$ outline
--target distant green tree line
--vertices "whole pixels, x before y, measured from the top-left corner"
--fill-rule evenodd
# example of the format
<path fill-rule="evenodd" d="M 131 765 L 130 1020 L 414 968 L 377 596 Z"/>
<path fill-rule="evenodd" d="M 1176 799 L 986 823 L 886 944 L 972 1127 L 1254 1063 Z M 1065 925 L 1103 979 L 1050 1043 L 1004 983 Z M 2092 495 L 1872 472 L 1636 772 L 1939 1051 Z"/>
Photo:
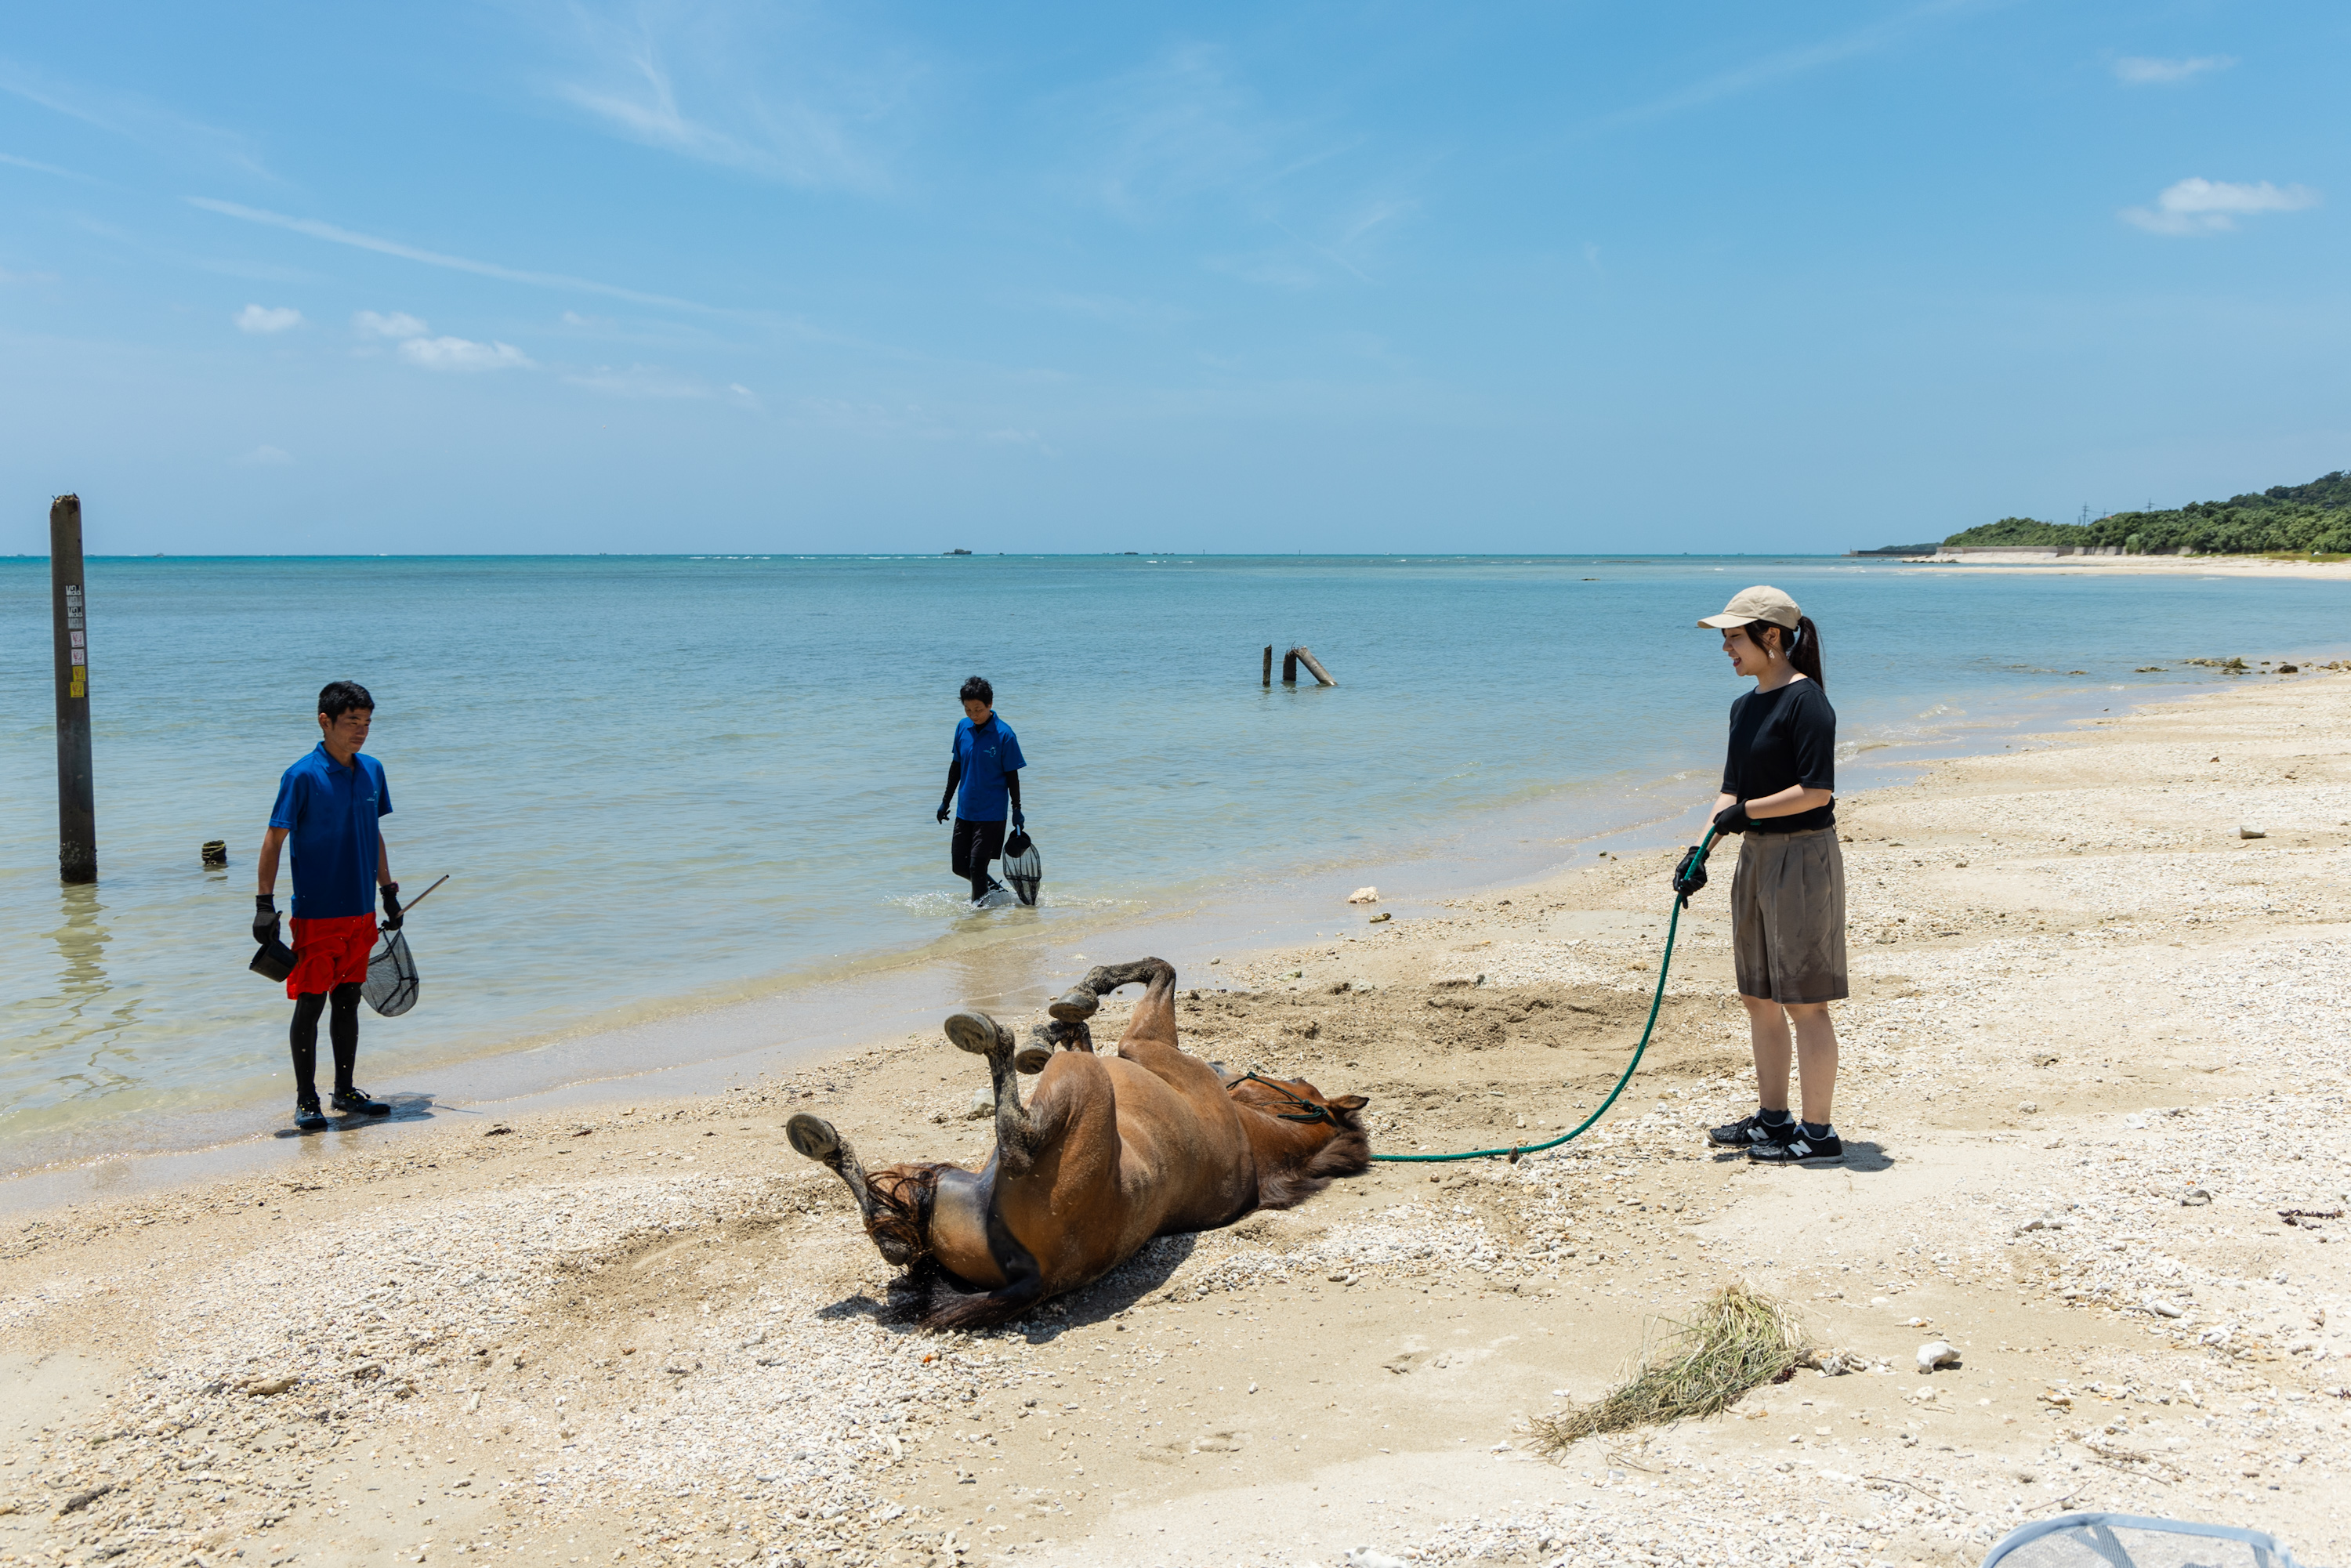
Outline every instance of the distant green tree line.
<path fill-rule="evenodd" d="M 2199 502 L 2172 510 L 2117 512 L 2086 524 L 2064 524 L 2023 517 L 2006 517 L 1954 534 L 1943 541 L 1946 546 L 2033 546 L 2120 547 L 2127 553 L 2250 554 L 2277 552 L 2351 553 L 2351 476 L 2340 470 L 2304 485 L 2274 486 L 2262 493 L 2239 495 L 2226 501 Z"/>

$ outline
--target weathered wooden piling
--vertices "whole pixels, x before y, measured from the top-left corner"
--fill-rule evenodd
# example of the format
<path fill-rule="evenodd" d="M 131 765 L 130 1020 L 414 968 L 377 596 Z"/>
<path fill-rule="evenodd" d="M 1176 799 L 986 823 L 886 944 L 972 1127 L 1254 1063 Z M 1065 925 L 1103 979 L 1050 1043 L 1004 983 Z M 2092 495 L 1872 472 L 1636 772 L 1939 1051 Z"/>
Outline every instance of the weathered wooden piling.
<path fill-rule="evenodd" d="M 78 495 L 55 497 L 50 516 L 50 560 L 52 583 L 61 881 L 87 884 L 98 881 L 89 693 L 89 650 L 81 516 Z"/>
<path fill-rule="evenodd" d="M 1302 664 L 1322 686 L 1334 686 L 1338 684 L 1309 649 L 1302 644 L 1293 648 L 1285 659 L 1285 681 L 1294 682 L 1297 664 Z"/>
<path fill-rule="evenodd" d="M 1270 644 L 1264 646 L 1261 673 L 1261 685 L 1269 689 L 1272 682 L 1273 645 Z"/>

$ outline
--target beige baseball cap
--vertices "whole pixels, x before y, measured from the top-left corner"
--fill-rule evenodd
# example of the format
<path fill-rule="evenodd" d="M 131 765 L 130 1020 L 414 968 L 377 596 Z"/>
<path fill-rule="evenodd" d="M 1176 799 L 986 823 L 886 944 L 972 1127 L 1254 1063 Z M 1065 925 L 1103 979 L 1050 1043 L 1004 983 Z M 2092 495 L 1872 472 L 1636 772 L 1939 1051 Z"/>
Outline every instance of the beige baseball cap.
<path fill-rule="evenodd" d="M 1720 614 L 1698 621 L 1698 627 L 1722 629 L 1736 628 L 1761 620 L 1794 632 L 1802 617 L 1798 604 L 1785 592 L 1770 586 L 1761 585 L 1745 589 L 1733 597 Z"/>

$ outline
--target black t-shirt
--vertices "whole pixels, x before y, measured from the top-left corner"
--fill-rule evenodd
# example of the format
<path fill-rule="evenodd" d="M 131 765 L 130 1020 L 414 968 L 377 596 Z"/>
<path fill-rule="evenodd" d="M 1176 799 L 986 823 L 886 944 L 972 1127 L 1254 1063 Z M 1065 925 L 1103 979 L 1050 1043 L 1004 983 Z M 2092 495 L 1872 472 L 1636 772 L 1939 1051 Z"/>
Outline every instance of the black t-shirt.
<path fill-rule="evenodd" d="M 1818 682 L 1799 677 L 1771 692 L 1750 692 L 1735 699 L 1730 711 L 1729 747 L 1721 789 L 1742 801 L 1771 796 L 1794 786 L 1833 790 L 1835 715 Z M 1798 814 L 1754 819 L 1752 831 L 1783 834 L 1834 825 L 1834 801 Z"/>

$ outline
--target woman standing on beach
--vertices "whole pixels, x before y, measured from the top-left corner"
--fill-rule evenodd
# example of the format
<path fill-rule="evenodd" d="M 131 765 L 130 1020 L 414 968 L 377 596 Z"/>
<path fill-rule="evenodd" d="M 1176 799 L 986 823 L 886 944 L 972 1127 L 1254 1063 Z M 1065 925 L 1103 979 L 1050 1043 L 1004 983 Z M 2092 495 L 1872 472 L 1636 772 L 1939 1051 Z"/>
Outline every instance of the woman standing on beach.
<path fill-rule="evenodd" d="M 1746 1149 L 1750 1161 L 1782 1165 L 1834 1164 L 1844 1154 L 1831 1120 L 1838 1045 L 1826 1004 L 1847 998 L 1844 874 L 1834 811 L 1834 712 L 1824 695 L 1818 632 L 1792 598 L 1773 587 L 1757 586 L 1736 594 L 1721 614 L 1697 622 L 1722 632 L 1723 647 L 1736 674 L 1756 684 L 1731 705 L 1727 763 L 1712 819 L 1718 833 L 1742 835 L 1731 894 L 1735 973 L 1740 998 L 1749 1016 L 1760 1103 L 1758 1113 L 1708 1134 L 1715 1146 Z M 1790 1025 L 1802 1090 L 1802 1120 L 1789 1111 Z"/>

